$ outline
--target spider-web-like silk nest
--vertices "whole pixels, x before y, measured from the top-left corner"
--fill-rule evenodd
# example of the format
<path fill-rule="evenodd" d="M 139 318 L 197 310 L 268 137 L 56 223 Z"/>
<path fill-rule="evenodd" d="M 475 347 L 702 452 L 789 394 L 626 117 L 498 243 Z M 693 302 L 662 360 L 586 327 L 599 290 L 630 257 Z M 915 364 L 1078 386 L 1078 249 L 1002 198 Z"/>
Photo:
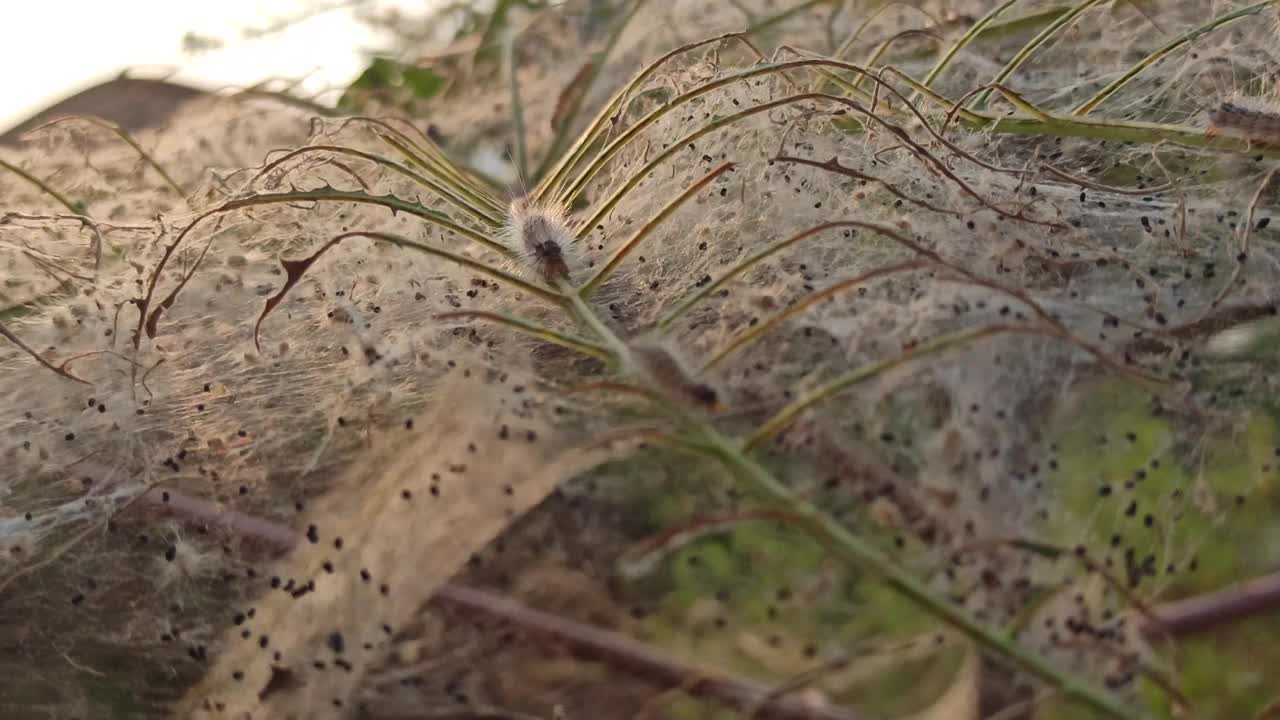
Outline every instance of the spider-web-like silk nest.
<path fill-rule="evenodd" d="M 164 272 L 156 297 L 164 298 L 209 242 L 209 254 L 134 358 L 130 336 L 139 322 L 133 305 L 166 245 L 195 214 L 171 203 L 150 171 L 121 176 L 77 166 L 130 167 L 129 153 L 106 146 L 86 155 L 70 152 L 50 181 L 91 202 L 95 217 L 140 218 L 163 209 L 165 235 L 154 226 L 109 232 L 97 278 L 64 295 L 45 282 L 40 311 L 5 324 L 53 362 L 100 350 L 66 366 L 93 388 L 61 379 L 9 345 L 0 346 L 4 482 L 0 489 L 0 540 L 18 562 L 53 551 L 68 533 L 120 506 L 151 482 L 277 518 L 328 487 L 377 430 L 402 427 L 427 404 L 443 374 L 469 372 L 505 387 L 507 400 L 540 397 L 539 384 L 581 382 L 558 355 L 499 328 L 442 324 L 432 316 L 459 308 L 512 311 L 576 332 L 567 321 L 510 288 L 424 256 L 354 238 L 328 252 L 262 326 L 262 353 L 254 349 L 251 323 L 285 279 L 276 258 L 304 256 L 338 232 L 350 229 L 391 232 L 461 251 L 466 244 L 408 216 L 332 203 L 262 206 L 205 220 Z M 664 222 L 602 290 L 596 301 L 624 337 L 644 333 L 675 304 L 743 258 L 791 234 L 826 221 L 850 218 L 891 227 L 952 264 L 1025 294 L 1113 362 L 1160 373 L 1184 373 L 1192 361 L 1135 339 L 1135 328 L 1188 327 L 1208 308 L 1234 265 L 1236 234 L 1247 198 L 1223 198 L 1191 187 L 1185 237 L 1201 244 L 1193 264 L 1179 238 L 1180 208 L 1169 194 L 1139 199 L 1020 179 L 954 158 L 955 174 L 989 202 L 1043 224 L 999 217 L 872 123 L 857 133 L 833 130 L 816 101 L 755 116 L 682 148 L 621 202 L 570 256 L 579 282 L 674 196 L 723 161 L 737 164 Z M 804 461 L 778 464 L 785 479 L 803 487 L 815 475 L 835 475 L 837 503 L 862 527 L 867 504 L 887 501 L 906 561 L 989 621 L 1006 622 L 1026 605 L 1020 581 L 1091 589 L 1097 583 L 1072 561 L 1047 562 L 1002 547 L 970 552 L 963 563 L 946 564 L 948 554 L 987 538 L 1040 537 L 1066 484 L 1105 480 L 1056 474 L 1051 422 L 1089 380 L 1115 373 L 1067 338 L 1000 334 L 908 364 L 856 387 L 805 415 L 770 452 Z M 932 265 L 867 282 L 797 316 L 699 378 L 719 387 L 732 407 L 775 408 L 825 379 L 898 352 L 906 343 L 985 324 L 1044 324 L 1019 298 L 971 282 L 951 268 Z M 774 256 L 675 323 L 671 341 L 695 368 L 726 342 L 813 289 L 916 255 L 884 235 L 862 228 L 827 230 Z M 337 142 L 385 153 L 363 130 L 330 122 L 308 135 L 305 117 L 286 121 L 274 110 L 233 127 L 204 111 L 180 117 L 183 149 L 158 134 L 156 156 L 186 158 L 181 167 L 253 167 L 268 147 Z M 588 195 L 592 209 L 642 163 L 707 120 L 797 91 L 786 81 L 764 78 L 716 91 L 670 113 L 625 149 Z M 19 292 L 38 271 L 21 239 L 89 274 L 93 263 L 86 232 L 66 223 L 53 232 L 4 226 L 4 270 Z M 104 639 L 126 644 L 186 617 L 186 638 L 211 648 L 227 620 L 192 595 L 175 614 L 167 597 L 150 597 L 129 622 L 101 631 Z M 14 582 L 4 591 L 29 603 L 62 603 L 100 565 L 136 563 L 140 553 L 96 538 L 66 560 L 76 571 L 49 584 Z M 1275 305 L 1276 266 L 1271 244 L 1255 248 L 1228 305 Z M 262 178 L 257 191 L 357 185 L 346 168 L 314 158 L 286 179 Z M 352 637 L 363 617 L 319 618 L 287 639 L 306 654 L 323 653 L 333 631 Z M 248 170 L 219 181 L 197 173 L 177 177 L 201 209 L 245 188 Z M 883 186 L 775 160 L 776 154 L 839 162 L 953 216 L 893 197 Z M 648 88 L 690 88 L 726 70 L 700 61 L 661 74 Z M 360 168 L 371 193 L 416 197 L 411 182 Z M 16 207 L 53 207 L 8 175 L 0 188 Z M 907 116 L 891 116 L 934 153 L 946 152 Z M 393 598 L 396 615 L 425 600 L 426 586 Z M 272 674 L 253 636 L 253 688 Z M 658 90 L 637 100 L 631 120 L 674 93 Z M 119 213 L 99 208 L 127 180 L 137 193 L 118 196 Z M 1168 515 L 1202 511 L 1190 492 Z M 1182 562 L 1194 548 L 1170 547 L 1161 562 Z M 989 140 L 952 133 L 953 139 L 978 152 Z M 1189 412 L 1181 429 L 1189 439 L 1202 429 Z M 1189 408 L 1209 402 L 1195 391 L 1180 396 Z M 230 594 L 258 592 L 267 579 L 260 577 Z M 1125 605 L 1115 596 L 1096 600 L 1100 611 Z M 218 134 L 264 134 L 225 144 Z M 1239 214 L 1227 218 L 1209 210 L 1225 203 Z"/>
<path fill-rule="evenodd" d="M 425 433 L 407 434 L 355 465 L 348 479 L 313 508 L 303 543 L 277 571 L 279 590 L 254 603 L 251 613 L 227 633 L 224 653 L 178 712 L 193 717 L 338 717 L 397 631 L 417 616 L 422 602 L 515 517 L 542 500 L 556 485 L 609 457 L 606 447 L 579 453 L 560 435 L 519 407 L 503 410 L 477 380 L 456 382 L 438 396 L 435 412 L 421 418 Z"/>
<path fill-rule="evenodd" d="M 664 202 L 724 160 L 738 164 L 646 242 L 599 300 L 620 324 L 643 331 L 688 294 L 762 247 L 825 221 L 848 217 L 889 226 L 942 257 L 946 264 L 866 283 L 798 317 L 704 377 L 728 390 L 740 405 L 794 397 L 824 378 L 893 354 L 909 343 L 971 326 L 1043 323 L 1028 304 L 1009 292 L 977 285 L 952 268 L 964 268 L 1001 287 L 1024 292 L 1072 337 L 1000 336 L 893 371 L 813 411 L 783 443 L 801 454 L 835 439 L 848 456 L 886 454 L 895 461 L 889 473 L 827 467 L 847 483 L 842 491 L 867 500 L 888 495 L 907 521 L 901 533 L 917 535 L 935 558 L 992 538 L 1038 537 L 1059 520 L 1060 484 L 1121 485 L 1112 477 L 1073 477 L 1057 471 L 1062 419 L 1054 415 L 1101 376 L 1148 373 L 1184 379 L 1199 361 L 1170 348 L 1194 335 L 1234 265 L 1243 210 L 1211 211 L 1223 202 L 1212 190 L 1189 200 L 1185 222 L 1175 198 L 1127 197 L 1047 183 L 1029 183 L 955 159 L 958 176 L 989 202 L 1042 224 L 1001 217 L 931 170 L 888 133 L 842 135 L 796 112 L 756 117 L 682 148 L 673 163 L 659 167 L 590 234 L 588 260 L 599 263 Z M 677 322 L 671 343 L 696 361 L 812 289 L 914 256 L 912 251 L 872 231 L 835 229 L 801 243 L 753 269 L 723 297 L 709 302 Z M 1099 577 L 1081 571 L 1078 557 L 1040 563 L 1023 551 L 969 552 L 935 579 L 982 617 L 1004 622 L 1022 613 L 1030 586 L 1065 582 L 1060 597 L 1090 597 L 1083 624 L 1102 636 L 1136 642 L 1135 625 L 1118 609 L 1129 601 L 1108 588 L 1099 595 Z M 670 113 L 630 147 L 614 167 L 617 181 L 704 122 L 796 90 L 786 82 L 755 81 L 703 97 Z M 1270 245 L 1252 254 L 1227 305 L 1275 311 L 1275 265 Z M 959 212 L 954 217 L 896 199 L 872 185 L 769 159 L 778 154 L 838 161 L 921 202 Z M 1162 522 L 1200 513 L 1221 520 L 1222 499 L 1177 492 L 1159 507 Z M 1214 398 L 1212 391 L 1156 396 L 1130 388 L 1135 411 L 1167 416 L 1166 402 L 1181 404 L 1178 414 Z M 1093 522 L 1125 505 L 1104 506 L 1063 544 L 1100 560 L 1109 549 L 1089 539 Z M 715 76 L 717 70 L 704 64 L 664 81 L 673 87 L 636 114 Z M 1193 567 L 1196 540 L 1164 546 L 1158 567 Z M 1182 415 L 1175 443 L 1192 443 L 1205 428 L 1193 415 Z M 1050 632 L 1035 622 L 1025 634 L 1051 653 Z M 1247 383 L 1265 395 L 1272 381 L 1255 374 Z M 1106 675 L 1109 663 L 1082 661 L 1080 668 Z M 916 127 L 915 138 L 939 153 L 941 147 Z M 1050 602 L 1043 615 L 1064 614 L 1064 607 Z M 964 146 L 979 152 L 985 140 L 971 137 Z M 1123 563 L 1110 572 L 1126 581 Z M 1263 173 L 1250 170 L 1254 186 Z"/>

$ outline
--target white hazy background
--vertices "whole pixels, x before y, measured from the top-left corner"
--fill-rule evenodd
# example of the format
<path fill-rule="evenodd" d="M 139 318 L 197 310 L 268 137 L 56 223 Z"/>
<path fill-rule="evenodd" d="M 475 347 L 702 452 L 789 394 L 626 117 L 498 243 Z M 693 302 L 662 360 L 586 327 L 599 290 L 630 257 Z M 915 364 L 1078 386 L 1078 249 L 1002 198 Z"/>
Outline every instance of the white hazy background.
<path fill-rule="evenodd" d="M 0 132 L 51 104 L 130 68 L 137 77 L 165 77 L 208 90 L 251 85 L 270 78 L 303 79 L 297 91 L 307 95 L 347 85 L 365 68 L 371 52 L 389 50 L 390 38 L 357 19 L 357 11 L 394 8 L 418 19 L 443 0 L 212 0 L 115 0 L 0 0 L 0 15 L 7 30 L 0 46 L 0 67 L 4 67 L 5 102 L 0 105 Z M 222 47 L 193 51 L 183 37 L 214 41 Z"/>

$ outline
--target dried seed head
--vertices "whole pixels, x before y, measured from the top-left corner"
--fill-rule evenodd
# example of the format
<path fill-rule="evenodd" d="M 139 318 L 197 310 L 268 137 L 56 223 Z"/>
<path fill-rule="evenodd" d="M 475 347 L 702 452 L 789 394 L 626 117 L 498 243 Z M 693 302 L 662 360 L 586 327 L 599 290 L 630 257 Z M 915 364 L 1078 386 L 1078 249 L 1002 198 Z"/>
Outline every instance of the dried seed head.
<path fill-rule="evenodd" d="M 566 215 L 561 209 L 534 207 L 525 197 L 512 202 L 510 209 L 509 228 L 512 244 L 525 250 L 527 263 L 541 279 L 554 286 L 558 282 L 570 282 L 569 266 L 565 258 L 565 250 L 572 244 L 574 237 L 568 228 Z"/>
<path fill-rule="evenodd" d="M 652 340 L 635 340 L 629 346 L 632 363 L 657 387 L 669 397 L 683 404 L 709 411 L 715 411 L 721 408 L 717 391 L 710 385 L 696 380 L 671 350 Z"/>

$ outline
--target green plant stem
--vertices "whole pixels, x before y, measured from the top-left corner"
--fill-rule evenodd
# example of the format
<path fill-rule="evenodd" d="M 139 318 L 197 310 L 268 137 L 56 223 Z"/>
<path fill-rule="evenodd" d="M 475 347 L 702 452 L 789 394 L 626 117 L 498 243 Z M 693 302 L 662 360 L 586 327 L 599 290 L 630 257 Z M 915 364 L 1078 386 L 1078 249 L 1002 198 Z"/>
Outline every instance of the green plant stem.
<path fill-rule="evenodd" d="M 529 282 L 517 276 L 490 266 L 483 262 L 393 234 L 370 231 L 351 231 L 337 236 L 330 241 L 331 244 L 349 238 L 364 237 L 432 255 L 455 263 L 461 266 L 481 273 L 531 294 L 553 304 L 561 305 L 565 302 L 561 294 Z"/>
<path fill-rule="evenodd" d="M 742 444 L 743 451 L 748 451 L 776 436 L 789 426 L 805 411 L 852 386 L 877 376 L 889 370 L 935 352 L 962 346 L 983 338 L 999 334 L 1018 332 L 1032 334 L 1047 334 L 1046 329 L 1029 326 L 1003 325 L 989 325 L 970 328 L 939 336 L 916 344 L 897 354 L 852 370 L 822 384 L 794 400 L 755 430 Z"/>
<path fill-rule="evenodd" d="M 971 129 L 1005 134 L 1087 138 L 1152 145 L 1162 142 L 1170 142 L 1185 146 L 1245 153 L 1252 153 L 1272 157 L 1280 156 L 1280 148 L 1269 146 L 1254 146 L 1245 139 L 1222 134 L 1208 136 L 1202 128 L 1133 121 L 1087 119 L 1045 112 L 1045 118 L 1009 117 L 994 117 L 976 113 L 973 119 L 967 120 L 962 117 L 959 123 Z"/>
<path fill-rule="evenodd" d="M 498 217 L 506 211 L 504 204 L 497 198 L 495 185 L 478 182 L 474 175 L 461 171 L 430 138 L 406 121 L 406 125 L 418 136 L 421 142 L 416 141 L 406 133 L 383 120 L 362 116 L 347 118 L 339 127 L 338 133 L 349 123 L 357 122 L 373 126 L 375 135 L 407 157 L 411 163 L 438 177 L 469 199 L 477 206 L 477 212 L 480 207 L 489 208 Z"/>
<path fill-rule="evenodd" d="M 472 203 L 464 200 L 452 189 L 444 186 L 397 162 L 381 156 L 345 146 L 333 145 L 310 145 L 289 152 L 265 165 L 257 174 L 251 183 L 263 177 L 289 160 L 304 154 L 315 152 L 326 152 L 351 156 L 360 158 L 397 173 L 430 190 L 452 205 L 492 228 L 501 227 L 502 221 L 483 212 Z M 443 177 L 442 181 L 447 182 Z"/>
<path fill-rule="evenodd" d="M 708 371 L 762 335 L 768 332 L 784 321 L 846 290 L 883 277 L 927 267 L 928 263 L 921 259 L 915 259 L 884 266 L 878 267 L 809 294 L 762 322 L 757 323 L 744 332 L 734 338 L 724 347 L 703 363 L 701 372 Z"/>
<path fill-rule="evenodd" d="M 625 365 L 630 354 L 629 348 L 599 317 L 591 308 L 581 294 L 570 287 L 561 286 L 561 289 L 569 301 L 570 307 L 578 321 L 599 338 L 611 351 L 619 363 Z"/>
<path fill-rule="evenodd" d="M 84 116 L 74 115 L 55 119 L 29 132 L 35 132 L 48 127 L 65 122 L 78 121 L 106 129 L 132 148 L 144 162 L 156 171 L 170 188 L 187 203 L 187 197 L 185 192 L 167 172 L 159 162 L 140 146 L 130 134 L 118 125 L 92 116 Z"/>
<path fill-rule="evenodd" d="M 921 82 L 925 87 L 929 87 L 960 51 L 967 46 L 975 39 L 1006 10 L 1020 0 L 1006 0 L 1005 2 L 995 7 L 977 21 L 971 25 L 967 32 L 961 37 L 947 50 Z"/>
<path fill-rule="evenodd" d="M 929 29 L 912 29 L 900 32 L 885 39 L 868 55 L 863 64 L 868 67 L 874 67 L 894 43 L 900 40 L 911 37 L 918 37 L 930 40 L 937 44 L 943 43 L 941 37 Z M 864 78 L 860 77 L 855 83 L 855 87 L 860 87 Z"/>
<path fill-rule="evenodd" d="M 824 57 L 803 57 L 797 60 L 757 65 L 704 83 L 668 101 L 630 126 L 598 153 L 592 161 L 569 185 L 563 196 L 565 204 L 572 203 L 608 162 L 644 130 L 681 106 L 705 94 L 740 81 L 772 74 L 784 74 L 788 71 L 809 67 L 821 73 L 823 68 L 855 72 L 905 99 L 890 85 L 862 66 Z M 707 133 L 755 113 L 806 99 L 819 99 L 841 105 L 860 113 L 891 132 L 896 128 L 871 111 L 846 98 L 811 92 L 795 94 L 780 100 L 774 100 L 713 120 L 679 142 L 673 143 L 645 167 L 652 168 L 662 159 L 669 157 L 690 141 Z M 583 234 L 595 225 L 621 196 L 620 190 L 609 202 L 596 213 L 593 221 L 585 223 Z M 625 187 L 633 187 L 641 181 L 646 171 L 633 174 Z M 913 144 L 904 131 L 893 133 L 909 144 Z M 933 166 L 944 174 L 948 172 L 943 165 L 933 162 Z M 930 157 L 923 147 L 913 147 L 925 156 Z M 912 112 L 916 112 L 914 106 L 908 106 Z M 925 118 L 920 114 L 919 119 L 925 123 Z M 793 49 L 783 45 L 780 49 Z"/>
<path fill-rule="evenodd" d="M 834 64 L 838 66 L 844 64 L 820 59 L 804 59 L 793 61 L 756 66 L 705 83 L 672 99 L 631 125 L 603 149 L 569 186 L 564 194 L 565 201 L 571 203 L 611 159 L 644 130 L 672 111 L 700 96 L 731 84 L 758 76 L 804 67 Z M 708 125 L 718 127 L 724 125 L 723 118 Z M 764 104 L 747 110 L 765 108 Z M 587 227 L 594 227 L 594 223 L 588 223 Z"/>
<path fill-rule="evenodd" d="M 518 175 L 522 182 L 529 182 L 527 158 L 527 137 L 523 114 L 522 104 L 517 76 L 516 59 L 515 34 L 509 31 L 503 45 L 505 58 L 505 72 L 510 96 L 512 123 L 512 131 L 514 136 L 515 152 L 514 162 Z"/>
<path fill-rule="evenodd" d="M 697 436 L 698 443 L 735 474 L 781 507 L 841 559 L 880 575 L 893 589 L 987 648 L 1007 658 L 1060 692 L 1066 697 L 1110 717 L 1135 720 L 1141 716 L 1106 693 L 1057 668 L 1047 660 L 1021 646 L 1007 631 L 989 628 L 952 603 L 934 594 L 924 584 L 874 547 L 792 492 L 746 452 L 752 443 L 741 445 L 723 435 L 708 421 L 687 413 L 683 419 Z M 566 291 L 570 308 L 581 323 L 614 350 L 624 371 L 643 377 L 632 365 L 627 345 L 610 330 L 578 293 Z M 856 379 L 846 377 L 839 387 L 829 384 L 802 399 L 808 402 L 802 406 L 794 403 L 776 417 L 764 433 L 758 432 L 752 437 L 762 440 L 811 405 L 860 380 L 871 377 L 902 361 L 881 367 L 861 369 Z M 1018 329 L 998 325 L 947 337 L 946 342 L 920 343 L 908 358 L 997 332 Z"/>
<path fill-rule="evenodd" d="M 1026 31 L 1039 29 L 1070 11 L 1069 5 L 1045 10 L 988 25 L 975 37 L 966 44 L 971 45 L 975 42 L 991 40 Z M 902 59 L 909 60 L 922 60 L 934 53 L 929 50 L 920 50 L 907 53 Z"/>
<path fill-rule="evenodd" d="M 1263 0 L 1263 1 L 1214 18 L 1207 22 L 1189 30 L 1145 57 L 1118 78 L 1074 110 L 1071 115 L 1083 116 L 1095 109 L 1139 74 L 1177 49 L 1196 40 L 1206 34 L 1242 18 L 1258 14 L 1268 6 L 1275 4 L 1276 0 Z"/>
<path fill-rule="evenodd" d="M 45 194 L 51 197 L 71 213 L 77 215 L 83 215 L 83 208 L 74 203 L 43 181 L 19 167 L 0 158 L 0 167 L 18 176 L 33 185 Z"/>
<path fill-rule="evenodd" d="M 1026 649 L 1008 632 L 987 627 L 956 605 L 934 595 L 925 584 L 901 568 L 876 548 L 855 535 L 776 480 L 769 471 L 712 428 L 708 428 L 707 440 L 722 462 L 742 478 L 779 505 L 813 536 L 821 541 L 839 558 L 880 575 L 890 587 L 988 649 L 1008 659 L 1060 692 L 1066 697 L 1107 716 L 1132 720 L 1142 716 L 1110 695 L 1061 670 L 1044 658 Z"/>
<path fill-rule="evenodd" d="M 505 314 L 475 310 L 463 310 L 444 313 L 437 315 L 436 320 L 465 319 L 482 319 L 512 328 L 519 332 L 600 360 L 607 363 L 614 362 L 607 348 L 594 343 L 557 332 L 526 319 Z"/>
<path fill-rule="evenodd" d="M 617 204 L 628 193 L 638 186 L 653 169 L 676 153 L 686 149 L 687 145 L 710 133 L 750 116 L 776 108 L 810 99 L 828 99 L 832 96 L 815 93 L 805 93 L 786 97 L 768 102 L 733 113 L 706 124 L 694 132 L 685 136 L 655 156 L 638 171 L 631 174 L 625 182 L 604 201 L 588 220 L 581 224 L 578 234 L 579 240 L 586 237 Z"/>
<path fill-rule="evenodd" d="M 883 13 L 890 8 L 894 7 L 894 3 L 886 2 L 880 4 L 869 12 L 865 13 L 864 17 L 846 39 L 841 42 L 832 55 L 835 59 L 845 60 L 857 41 L 869 26 Z M 821 86 L 814 86 L 815 91 Z"/>
<path fill-rule="evenodd" d="M 568 172 L 577 165 L 589 148 L 595 144 L 605 130 L 620 121 L 623 107 L 629 95 L 668 61 L 679 55 L 701 47 L 732 39 L 752 47 L 742 37 L 742 33 L 734 32 L 725 34 L 684 45 L 671 51 L 659 58 L 639 72 L 600 110 L 595 118 L 570 149 L 556 164 L 552 172 L 541 180 L 533 195 L 535 199 L 546 202 L 549 193 L 553 193 L 553 204 L 567 204 L 567 195 L 561 192 Z"/>
<path fill-rule="evenodd" d="M 477 47 L 474 52 L 474 62 L 490 52 L 498 46 L 499 33 L 505 30 L 510 30 L 507 26 L 507 16 L 512 7 L 518 4 L 528 6 L 524 0 L 497 0 L 495 6 L 488 14 L 486 24 Z"/>
<path fill-rule="evenodd" d="M 580 290 L 582 297 L 589 298 L 594 292 L 613 272 L 624 259 L 655 229 L 682 205 L 717 177 L 733 168 L 735 163 L 727 162 L 717 167 L 693 184 L 665 206 L 662 210 L 651 219 L 629 240 L 616 251 L 605 264 Z"/>
<path fill-rule="evenodd" d="M 1274 157 L 1280 156 L 1280 147 L 1252 144 L 1246 137 L 1237 137 L 1226 133 L 1208 134 L 1204 128 L 1127 120 L 1098 119 L 1053 113 L 1034 106 L 1003 86 L 988 86 L 994 91 L 997 87 L 1013 104 L 1023 108 L 1034 117 L 1002 117 L 973 111 L 923 86 L 892 66 L 884 68 L 901 78 L 928 100 L 956 116 L 960 124 L 969 129 L 1001 134 L 1061 137 L 1078 137 L 1150 145 L 1167 142 L 1190 147 Z"/>
<path fill-rule="evenodd" d="M 472 205 L 472 214 L 483 214 L 491 225 L 495 226 L 503 224 L 500 219 L 506 210 L 503 206 L 488 189 L 475 182 L 469 177 L 453 171 L 451 163 L 433 161 L 415 154 L 412 148 L 396 138 L 379 133 L 379 138 L 403 154 L 411 165 L 416 165 L 426 171 L 439 177 Z M 481 206 L 489 208 L 490 212 L 482 211 Z M 442 172 L 441 168 L 451 168 Z"/>
<path fill-rule="evenodd" d="M 992 80 L 991 84 L 1002 84 L 1041 47 L 1082 14 L 1105 0 L 1084 0 L 1048 25 L 1021 49 L 1013 57 Z M 984 109 L 990 91 L 986 91 L 976 98 L 974 107 L 978 110 Z"/>
<path fill-rule="evenodd" d="M 657 329 L 666 331 L 674 321 L 689 311 L 696 304 L 718 290 L 733 279 L 769 257 L 796 243 L 819 234 L 826 230 L 849 226 L 839 221 L 833 221 L 814 226 L 775 243 L 738 263 L 726 273 L 691 296 L 672 310 L 657 323 Z"/>
<path fill-rule="evenodd" d="M 835 0 L 805 0 L 796 5 L 754 22 L 747 28 L 746 33 L 751 34 L 757 33 L 782 22 L 796 15 L 820 5 L 830 4 Z"/>
<path fill-rule="evenodd" d="M 578 113 L 603 69 L 605 62 L 616 46 L 624 31 L 648 0 L 634 0 L 621 20 L 617 22 L 604 47 L 592 55 L 587 76 L 583 82 L 584 86 L 578 91 L 566 113 L 565 121 L 555 130 L 555 134 L 543 160 L 535 172 L 535 182 L 540 182 L 557 158 L 563 158 L 563 151 L 574 126 L 572 119 Z"/>
<path fill-rule="evenodd" d="M 358 191 L 346 191 L 329 188 L 322 188 L 314 190 L 301 190 L 279 193 L 271 193 L 230 200 L 217 207 L 198 216 L 179 236 L 180 241 L 197 223 L 210 216 L 247 207 L 284 203 L 313 201 L 324 202 L 348 202 L 383 206 L 394 212 L 405 212 L 481 244 L 509 259 L 513 259 L 517 254 L 502 244 L 475 230 L 455 223 L 444 214 L 415 202 L 403 200 L 391 195 L 377 196 Z"/>
<path fill-rule="evenodd" d="M 134 336 L 133 344 L 136 351 L 140 346 L 144 328 L 148 337 L 154 337 L 161 313 L 172 305 L 199 268 L 213 242 L 211 237 L 204 249 L 184 272 L 181 280 L 157 307 L 153 307 L 155 291 L 164 268 L 178 248 L 197 225 L 209 217 L 238 209 L 274 204 L 311 201 L 350 202 L 383 206 L 395 212 L 402 211 L 474 240 L 494 250 L 507 259 L 514 259 L 516 253 L 500 243 L 454 222 L 443 214 L 416 203 L 390 196 L 374 196 L 363 192 L 334 190 L 330 187 L 314 190 L 256 195 L 230 200 L 195 217 L 166 247 L 152 272 L 139 308 L 140 318 L 143 324 Z M 559 294 L 538 287 L 536 293 L 553 296 L 560 303 Z M 467 258 L 463 264 L 487 267 L 478 261 Z M 488 274 L 503 273 L 489 267 Z M 537 287 L 518 279 L 518 284 Z M 431 247 L 431 252 L 444 252 Z"/>

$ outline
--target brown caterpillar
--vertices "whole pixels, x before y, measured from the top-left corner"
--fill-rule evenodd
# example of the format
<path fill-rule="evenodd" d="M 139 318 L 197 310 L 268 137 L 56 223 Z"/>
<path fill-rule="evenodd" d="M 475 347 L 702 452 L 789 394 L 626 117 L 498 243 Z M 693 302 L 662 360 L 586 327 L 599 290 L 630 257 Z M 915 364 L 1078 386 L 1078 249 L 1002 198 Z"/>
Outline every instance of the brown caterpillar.
<path fill-rule="evenodd" d="M 1280 146 L 1280 113 L 1249 107 L 1236 102 L 1227 101 L 1222 103 L 1209 114 L 1210 125 L 1206 131 L 1206 135 L 1211 136 L 1221 135 L 1225 130 L 1228 134 L 1240 136 L 1254 144 Z"/>
<path fill-rule="evenodd" d="M 573 241 L 573 237 L 567 226 L 567 220 L 563 212 L 555 208 L 540 208 L 533 205 L 526 199 L 521 198 L 512 202 L 510 209 L 510 232 L 516 245 L 524 247 L 526 261 L 541 279 L 553 286 L 558 282 L 570 282 L 570 271 L 565 256 L 565 251 Z"/>

